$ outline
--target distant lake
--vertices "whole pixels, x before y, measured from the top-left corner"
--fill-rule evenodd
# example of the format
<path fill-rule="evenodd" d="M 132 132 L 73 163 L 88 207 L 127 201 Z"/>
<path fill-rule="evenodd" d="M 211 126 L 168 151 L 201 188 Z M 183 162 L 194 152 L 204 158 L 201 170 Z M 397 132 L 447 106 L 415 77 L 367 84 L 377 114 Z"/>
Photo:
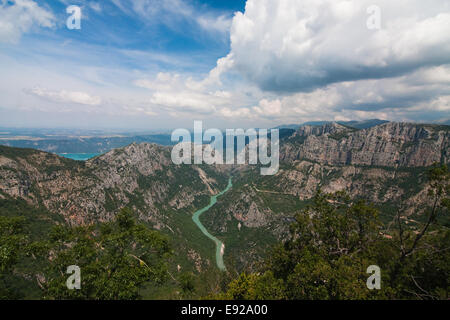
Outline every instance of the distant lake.
<path fill-rule="evenodd" d="M 100 153 L 58 153 L 58 155 L 63 157 L 75 160 L 81 161 L 85 161 L 90 159 L 96 156 L 100 155 Z"/>

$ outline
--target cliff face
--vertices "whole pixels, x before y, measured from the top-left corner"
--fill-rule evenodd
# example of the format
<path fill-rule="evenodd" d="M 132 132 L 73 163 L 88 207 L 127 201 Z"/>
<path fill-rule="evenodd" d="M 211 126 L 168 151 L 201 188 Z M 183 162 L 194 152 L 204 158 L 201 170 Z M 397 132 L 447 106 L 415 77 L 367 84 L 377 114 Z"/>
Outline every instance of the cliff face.
<path fill-rule="evenodd" d="M 426 169 L 436 163 L 450 163 L 450 126 L 423 125 L 404 123 L 387 123 L 366 129 L 360 130 L 335 123 L 328 123 L 321 126 L 302 126 L 292 136 L 281 142 L 280 154 L 281 162 L 280 170 L 276 175 L 267 177 L 258 177 L 249 182 L 254 186 L 255 197 L 251 201 L 258 203 L 260 212 L 267 211 L 262 200 L 255 201 L 262 196 L 279 197 L 289 195 L 300 201 L 310 200 L 319 189 L 327 193 L 344 191 L 354 198 L 365 198 L 373 203 L 393 205 L 402 202 L 409 212 L 419 211 L 418 208 L 426 202 Z M 234 207 L 249 205 L 248 197 L 241 196 L 232 202 Z M 258 220 L 260 224 L 253 224 L 249 227 L 269 225 L 271 220 L 267 216 Z M 233 214 L 236 219 L 245 224 L 245 213 Z M 276 206 L 273 210 L 269 210 L 270 214 L 277 211 Z M 248 179 L 244 173 L 242 179 Z"/>
<path fill-rule="evenodd" d="M 0 196 L 22 197 L 32 204 L 44 206 L 52 212 L 63 215 L 67 223 L 75 225 L 110 220 L 121 207 L 130 205 L 137 211 L 142 219 L 152 222 L 158 227 L 163 223 L 165 211 L 187 209 L 193 208 L 194 203 L 199 197 L 211 195 L 221 188 L 221 176 L 213 167 L 204 169 L 197 166 L 177 166 L 172 164 L 170 156 L 170 148 L 144 143 L 139 145 L 133 144 L 121 149 L 117 149 L 84 163 L 62 158 L 55 155 L 38 151 L 0 147 Z"/>
<path fill-rule="evenodd" d="M 394 167 L 398 166 L 405 167 L 423 167 L 430 166 L 434 163 L 442 161 L 446 163 L 450 161 L 450 142 L 450 128 L 445 126 L 420 125 L 404 123 L 389 123 L 363 130 L 356 130 L 334 123 L 318 127 L 305 126 L 301 128 L 285 143 L 280 152 L 282 160 L 289 162 L 302 159 L 314 161 L 321 164 L 340 165 L 352 165 L 375 166 Z"/>

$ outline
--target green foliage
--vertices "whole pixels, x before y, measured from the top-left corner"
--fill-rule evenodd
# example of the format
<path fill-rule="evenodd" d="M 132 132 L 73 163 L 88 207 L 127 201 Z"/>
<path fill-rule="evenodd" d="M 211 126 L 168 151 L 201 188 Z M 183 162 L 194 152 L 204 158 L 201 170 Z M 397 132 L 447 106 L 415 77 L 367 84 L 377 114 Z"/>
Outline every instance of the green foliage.
<path fill-rule="evenodd" d="M 0 154 L 5 157 L 13 159 L 16 159 L 22 157 L 29 157 L 37 154 L 41 151 L 34 150 L 36 149 L 24 148 L 14 148 L 6 146 L 0 145 Z"/>
<path fill-rule="evenodd" d="M 171 253 L 168 240 L 158 232 L 150 230 L 143 225 L 136 223 L 130 209 L 122 209 L 114 221 L 96 226 L 71 228 L 60 226 L 55 228 L 52 232 L 48 243 L 49 257 L 52 261 L 45 275 L 46 279 L 43 285 L 45 299 L 136 299 L 140 298 L 139 291 L 140 286 L 147 282 L 162 283 L 167 279 L 167 260 Z M 81 270 L 81 290 L 68 290 L 65 283 L 68 276 L 65 271 L 69 265 L 78 265 Z"/>
<path fill-rule="evenodd" d="M 450 232 L 447 228 L 436 225 L 434 231 L 426 232 L 438 214 L 448 213 L 448 190 L 449 172 L 446 166 L 432 168 L 429 172 L 430 194 L 432 205 L 429 221 L 425 223 L 421 232 L 400 229 L 389 232 L 378 219 L 379 213 L 377 209 L 363 201 L 353 201 L 343 193 L 328 195 L 317 192 L 313 203 L 296 216 L 295 222 L 291 225 L 289 237 L 286 241 L 275 246 L 259 273 L 243 274 L 229 284 L 227 290 L 215 297 L 230 299 L 425 299 L 448 299 L 450 295 Z M 366 270 L 369 265 L 379 265 L 382 271 L 382 290 L 368 290 L 366 286 L 367 275 Z"/>
<path fill-rule="evenodd" d="M 24 246 L 28 245 L 28 237 L 24 230 L 25 219 L 18 217 L 9 218 L 0 216 L 0 299 L 5 299 L 15 295 L 8 287 L 6 275 L 11 273 L 14 266 L 22 255 Z"/>
<path fill-rule="evenodd" d="M 23 200 L 8 198 L 0 200 L 0 293 L 0 299 L 35 299 L 41 297 L 41 292 L 35 280 L 36 270 L 41 270 L 48 262 L 42 256 L 42 244 L 41 240 L 46 238 L 49 231 L 56 222 L 61 221 L 58 216 L 52 215 L 45 209 L 33 207 Z"/>
<path fill-rule="evenodd" d="M 15 217 L 11 218 L 5 217 L 0 216 L 0 274 L 4 274 L 5 272 L 9 271 L 16 262 L 20 254 L 20 250 L 27 242 L 28 238 L 24 231 L 24 227 L 25 219 L 21 217 Z"/>
<path fill-rule="evenodd" d="M 195 291 L 195 282 L 194 284 L 195 278 L 193 274 L 188 272 L 185 272 L 181 274 L 179 278 L 180 286 L 181 288 L 184 293 L 191 293 Z"/>
<path fill-rule="evenodd" d="M 283 245 L 278 247 L 268 261 L 268 269 L 273 271 L 276 277 L 284 280 L 286 293 L 290 299 L 357 299 L 368 298 L 372 295 L 365 286 L 366 275 L 365 270 L 370 265 L 369 261 L 377 261 L 373 243 L 380 239 L 381 224 L 378 219 L 378 211 L 362 201 L 352 203 L 348 197 L 343 194 L 333 196 L 325 195 L 319 192 L 314 199 L 314 204 L 306 209 L 296 217 L 296 221 L 292 224 L 290 239 Z"/>
<path fill-rule="evenodd" d="M 235 280 L 230 283 L 227 291 L 217 296 L 218 299 L 238 300 L 259 300 L 263 299 L 272 300 L 286 299 L 283 280 L 277 279 L 273 276 L 272 272 L 268 271 L 261 275 L 253 274 L 248 274 L 243 273 Z"/>
<path fill-rule="evenodd" d="M 345 132 L 340 132 L 332 134 L 331 134 L 328 136 L 331 140 L 332 139 L 339 141 L 345 138 L 346 139 L 350 138 L 349 137 L 349 136 L 348 132 L 343 131 Z"/>

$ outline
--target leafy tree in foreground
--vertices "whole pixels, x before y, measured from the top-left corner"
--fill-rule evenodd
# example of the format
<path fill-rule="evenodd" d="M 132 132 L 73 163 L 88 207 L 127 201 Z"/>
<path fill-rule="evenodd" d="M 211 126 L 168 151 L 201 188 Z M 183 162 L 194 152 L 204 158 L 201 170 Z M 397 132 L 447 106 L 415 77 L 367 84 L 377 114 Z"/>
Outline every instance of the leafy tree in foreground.
<path fill-rule="evenodd" d="M 18 298 L 8 288 L 6 277 L 12 274 L 14 266 L 18 261 L 22 257 L 26 254 L 26 247 L 29 242 L 27 233 L 25 229 L 25 219 L 20 217 L 6 217 L 0 216 L 0 299 Z"/>
<path fill-rule="evenodd" d="M 46 275 L 46 280 L 42 285 L 47 299 L 140 299 L 139 290 L 142 284 L 151 281 L 155 283 L 161 283 L 165 281 L 167 276 L 167 261 L 171 251 L 167 239 L 156 231 L 149 230 L 146 226 L 136 223 L 130 209 L 122 209 L 114 221 L 96 226 L 71 228 L 63 227 L 56 227 L 50 236 L 49 247 L 49 257 L 51 261 L 51 265 Z M 70 275 L 66 274 L 67 266 L 76 265 L 81 268 L 81 289 L 69 290 L 66 286 L 66 280 Z"/>
<path fill-rule="evenodd" d="M 366 284 L 367 275 L 366 270 L 369 265 L 377 264 L 376 246 L 382 243 L 381 224 L 378 219 L 378 212 L 363 201 L 352 203 L 349 197 L 341 193 L 333 196 L 324 194 L 319 192 L 315 197 L 313 205 L 308 207 L 302 212 L 296 216 L 296 221 L 291 225 L 290 236 L 286 242 L 277 246 L 273 251 L 266 263 L 263 274 L 258 276 L 250 275 L 246 282 L 243 275 L 232 284 L 224 297 L 233 299 L 237 298 L 254 299 L 268 298 L 273 299 L 281 298 L 294 299 L 363 299 L 380 296 L 380 292 L 372 292 L 367 289 Z"/>
<path fill-rule="evenodd" d="M 428 299 L 448 299 L 450 291 L 450 233 L 448 228 L 435 225 L 437 215 L 449 214 L 449 172 L 446 166 L 432 168 L 429 173 L 430 191 L 430 210 L 426 215 L 426 221 L 419 231 L 411 230 L 404 230 L 401 224 L 389 234 L 378 219 L 378 211 L 363 201 L 351 201 L 349 197 L 342 193 L 327 195 L 320 192 L 315 196 L 313 204 L 296 216 L 296 221 L 292 224 L 288 240 L 274 248 L 260 273 L 248 275 L 244 274 L 230 283 L 226 292 L 218 295 L 217 298 L 234 299 L 407 299 L 415 298 Z M 369 265 L 377 265 L 381 268 L 382 282 L 382 290 L 368 290 L 366 283 L 368 276 L 366 270 Z"/>
<path fill-rule="evenodd" d="M 428 172 L 429 182 L 428 196 L 430 200 L 430 207 L 425 213 L 425 223 L 417 230 L 406 229 L 402 221 L 404 217 L 400 209 L 396 215 L 397 229 L 396 239 L 399 247 L 399 256 L 393 268 L 390 282 L 404 292 L 421 299 L 448 299 L 450 294 L 450 233 L 448 228 L 435 226 L 438 217 L 448 215 L 450 211 L 450 171 L 446 165 L 432 167 Z"/>

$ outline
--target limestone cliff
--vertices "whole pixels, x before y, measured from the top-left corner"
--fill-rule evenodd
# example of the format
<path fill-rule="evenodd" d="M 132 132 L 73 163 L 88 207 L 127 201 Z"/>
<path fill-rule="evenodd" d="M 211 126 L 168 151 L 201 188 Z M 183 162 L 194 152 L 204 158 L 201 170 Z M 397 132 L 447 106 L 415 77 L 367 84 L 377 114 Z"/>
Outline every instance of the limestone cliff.
<path fill-rule="evenodd" d="M 321 164 L 340 165 L 357 165 L 394 167 L 398 166 L 409 167 L 425 167 L 441 161 L 446 163 L 450 162 L 450 127 L 446 126 L 426 125 L 403 123 L 395 123 L 391 122 L 363 130 L 357 130 L 334 123 L 327 124 L 320 127 L 305 126 L 300 128 L 293 136 L 289 138 L 280 151 L 281 159 L 290 162 L 303 159 L 314 161 Z"/>

